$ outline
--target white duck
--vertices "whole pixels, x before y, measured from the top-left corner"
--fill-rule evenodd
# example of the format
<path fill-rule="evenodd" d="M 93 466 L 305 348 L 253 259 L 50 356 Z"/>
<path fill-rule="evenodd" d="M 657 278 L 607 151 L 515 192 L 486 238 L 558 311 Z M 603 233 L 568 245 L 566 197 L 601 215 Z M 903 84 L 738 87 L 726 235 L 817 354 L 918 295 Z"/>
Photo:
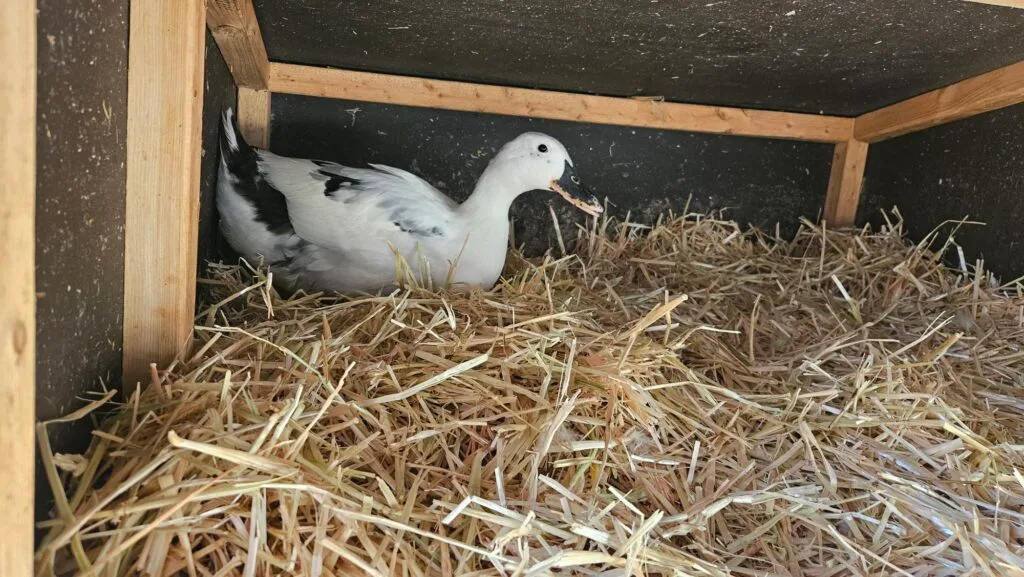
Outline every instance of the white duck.
<path fill-rule="evenodd" d="M 264 263 L 284 289 L 346 293 L 372 293 L 397 286 L 395 249 L 423 278 L 428 274 L 436 288 L 451 284 L 489 288 L 496 282 L 505 264 L 510 226 L 508 214 L 513 201 L 523 193 L 538 189 L 552 190 L 590 215 L 603 211 L 597 199 L 582 186 L 565 147 L 555 139 L 540 133 L 525 133 L 503 146 L 482 174 L 471 196 L 460 206 L 424 180 L 404 170 L 375 164 L 368 168 L 352 168 L 324 161 L 283 157 L 248 145 L 240 134 L 231 109 L 224 112 L 217 202 L 222 232 L 234 250 L 253 264 Z"/>

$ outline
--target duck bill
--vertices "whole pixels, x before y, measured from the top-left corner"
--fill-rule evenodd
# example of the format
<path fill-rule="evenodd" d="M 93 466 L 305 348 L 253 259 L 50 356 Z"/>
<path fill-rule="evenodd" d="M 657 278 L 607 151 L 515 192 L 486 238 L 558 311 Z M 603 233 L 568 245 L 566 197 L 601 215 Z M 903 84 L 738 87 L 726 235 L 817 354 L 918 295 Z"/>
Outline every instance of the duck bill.
<path fill-rule="evenodd" d="M 603 207 L 598 199 L 585 187 L 581 183 L 572 166 L 567 161 L 562 175 L 559 179 L 550 181 L 550 189 L 561 196 L 568 202 L 589 215 L 596 216 L 603 212 Z"/>

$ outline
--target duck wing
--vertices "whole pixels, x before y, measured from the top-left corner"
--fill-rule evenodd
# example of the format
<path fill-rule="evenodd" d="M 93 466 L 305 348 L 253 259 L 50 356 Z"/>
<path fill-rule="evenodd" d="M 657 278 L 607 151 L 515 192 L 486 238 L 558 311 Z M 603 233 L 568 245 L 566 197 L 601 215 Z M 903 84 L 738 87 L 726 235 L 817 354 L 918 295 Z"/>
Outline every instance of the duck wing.
<path fill-rule="evenodd" d="M 218 206 L 221 216 L 221 229 L 234 249 L 248 258 L 263 257 L 287 284 L 305 288 L 314 287 L 340 292 L 373 290 L 394 280 L 395 264 L 392 246 L 412 264 L 418 253 L 427 257 L 434 272 L 461 250 L 464 233 L 456 203 L 425 181 L 403 170 L 384 165 L 354 168 L 327 161 L 289 158 L 247 145 L 230 110 L 226 110 L 221 142 L 221 170 L 218 182 Z"/>
<path fill-rule="evenodd" d="M 279 192 L 286 199 L 289 219 L 297 235 L 309 242 L 334 250 L 364 249 L 371 242 L 388 251 L 385 240 L 404 251 L 424 239 L 444 239 L 451 231 L 454 202 L 427 182 L 403 170 L 383 165 L 373 165 L 369 168 L 353 168 L 326 161 L 289 158 L 261 150 L 257 152 L 259 172 L 268 185 Z"/>

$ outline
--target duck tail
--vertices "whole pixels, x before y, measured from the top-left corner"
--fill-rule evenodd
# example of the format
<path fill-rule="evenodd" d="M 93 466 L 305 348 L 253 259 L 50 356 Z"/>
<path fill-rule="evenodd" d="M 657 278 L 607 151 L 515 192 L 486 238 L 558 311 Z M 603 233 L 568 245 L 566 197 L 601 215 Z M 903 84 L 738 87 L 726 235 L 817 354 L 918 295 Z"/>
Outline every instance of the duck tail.
<path fill-rule="evenodd" d="M 245 140 L 238 126 L 236 115 L 231 107 L 226 107 L 222 114 L 222 128 L 220 142 L 220 151 L 223 159 L 227 166 L 233 168 L 255 161 L 255 151 Z"/>

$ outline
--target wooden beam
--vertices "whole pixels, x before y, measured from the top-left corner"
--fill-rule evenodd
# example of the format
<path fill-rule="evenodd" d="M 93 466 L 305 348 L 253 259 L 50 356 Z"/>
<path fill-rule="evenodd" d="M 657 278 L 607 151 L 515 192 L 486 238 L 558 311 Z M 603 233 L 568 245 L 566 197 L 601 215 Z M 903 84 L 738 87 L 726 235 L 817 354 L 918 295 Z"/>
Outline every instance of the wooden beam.
<path fill-rule="evenodd" d="M 1024 0 L 964 0 L 966 1 L 976 3 L 1005 7 L 1016 8 L 1024 8 Z"/>
<path fill-rule="evenodd" d="M 640 99 L 607 97 L 459 82 L 277 63 L 270 64 L 269 89 L 275 92 L 411 106 L 571 121 L 759 137 L 831 142 L 842 142 L 851 138 L 853 119 L 818 115 L 662 102 Z"/>
<path fill-rule="evenodd" d="M 27 577 L 33 575 L 33 540 L 35 476 L 34 433 L 36 384 L 35 379 L 35 192 L 36 106 L 36 0 L 6 0 L 0 3 L 0 57 L 7 64 L 0 78 L 0 225 L 0 269 L 4 278 L 0 281 L 0 365 L 4 373 L 0 381 L 0 393 L 4 414 L 0 422 L 0 505 L 3 511 L 3 536 L 0 540 L 0 576 Z"/>
<path fill-rule="evenodd" d="M 239 86 L 237 104 L 237 116 L 240 129 L 244 138 L 250 145 L 265 149 L 269 147 L 270 114 L 271 108 L 271 92 L 264 90 L 256 90 Z"/>
<path fill-rule="evenodd" d="M 865 142 L 852 140 L 836 144 L 832 162 L 829 182 L 825 204 L 824 217 L 826 223 L 837 228 L 853 226 L 855 222 L 863 180 L 869 145 Z"/>
<path fill-rule="evenodd" d="M 251 0 L 207 0 L 207 23 L 233 76 L 237 86 L 259 89 L 265 89 L 267 84 L 269 61 L 254 9 Z"/>
<path fill-rule="evenodd" d="M 130 389 L 138 379 L 146 379 L 149 363 L 167 364 L 189 340 L 193 323 L 196 275 L 201 138 L 205 41 L 204 0 L 131 0 L 130 8 L 124 304 L 124 385 Z"/>
<path fill-rule="evenodd" d="M 982 113 L 1024 102 L 1024 61 L 1016 63 L 918 96 L 860 116 L 856 119 L 854 135 L 856 139 L 868 142 L 875 142 Z"/>

